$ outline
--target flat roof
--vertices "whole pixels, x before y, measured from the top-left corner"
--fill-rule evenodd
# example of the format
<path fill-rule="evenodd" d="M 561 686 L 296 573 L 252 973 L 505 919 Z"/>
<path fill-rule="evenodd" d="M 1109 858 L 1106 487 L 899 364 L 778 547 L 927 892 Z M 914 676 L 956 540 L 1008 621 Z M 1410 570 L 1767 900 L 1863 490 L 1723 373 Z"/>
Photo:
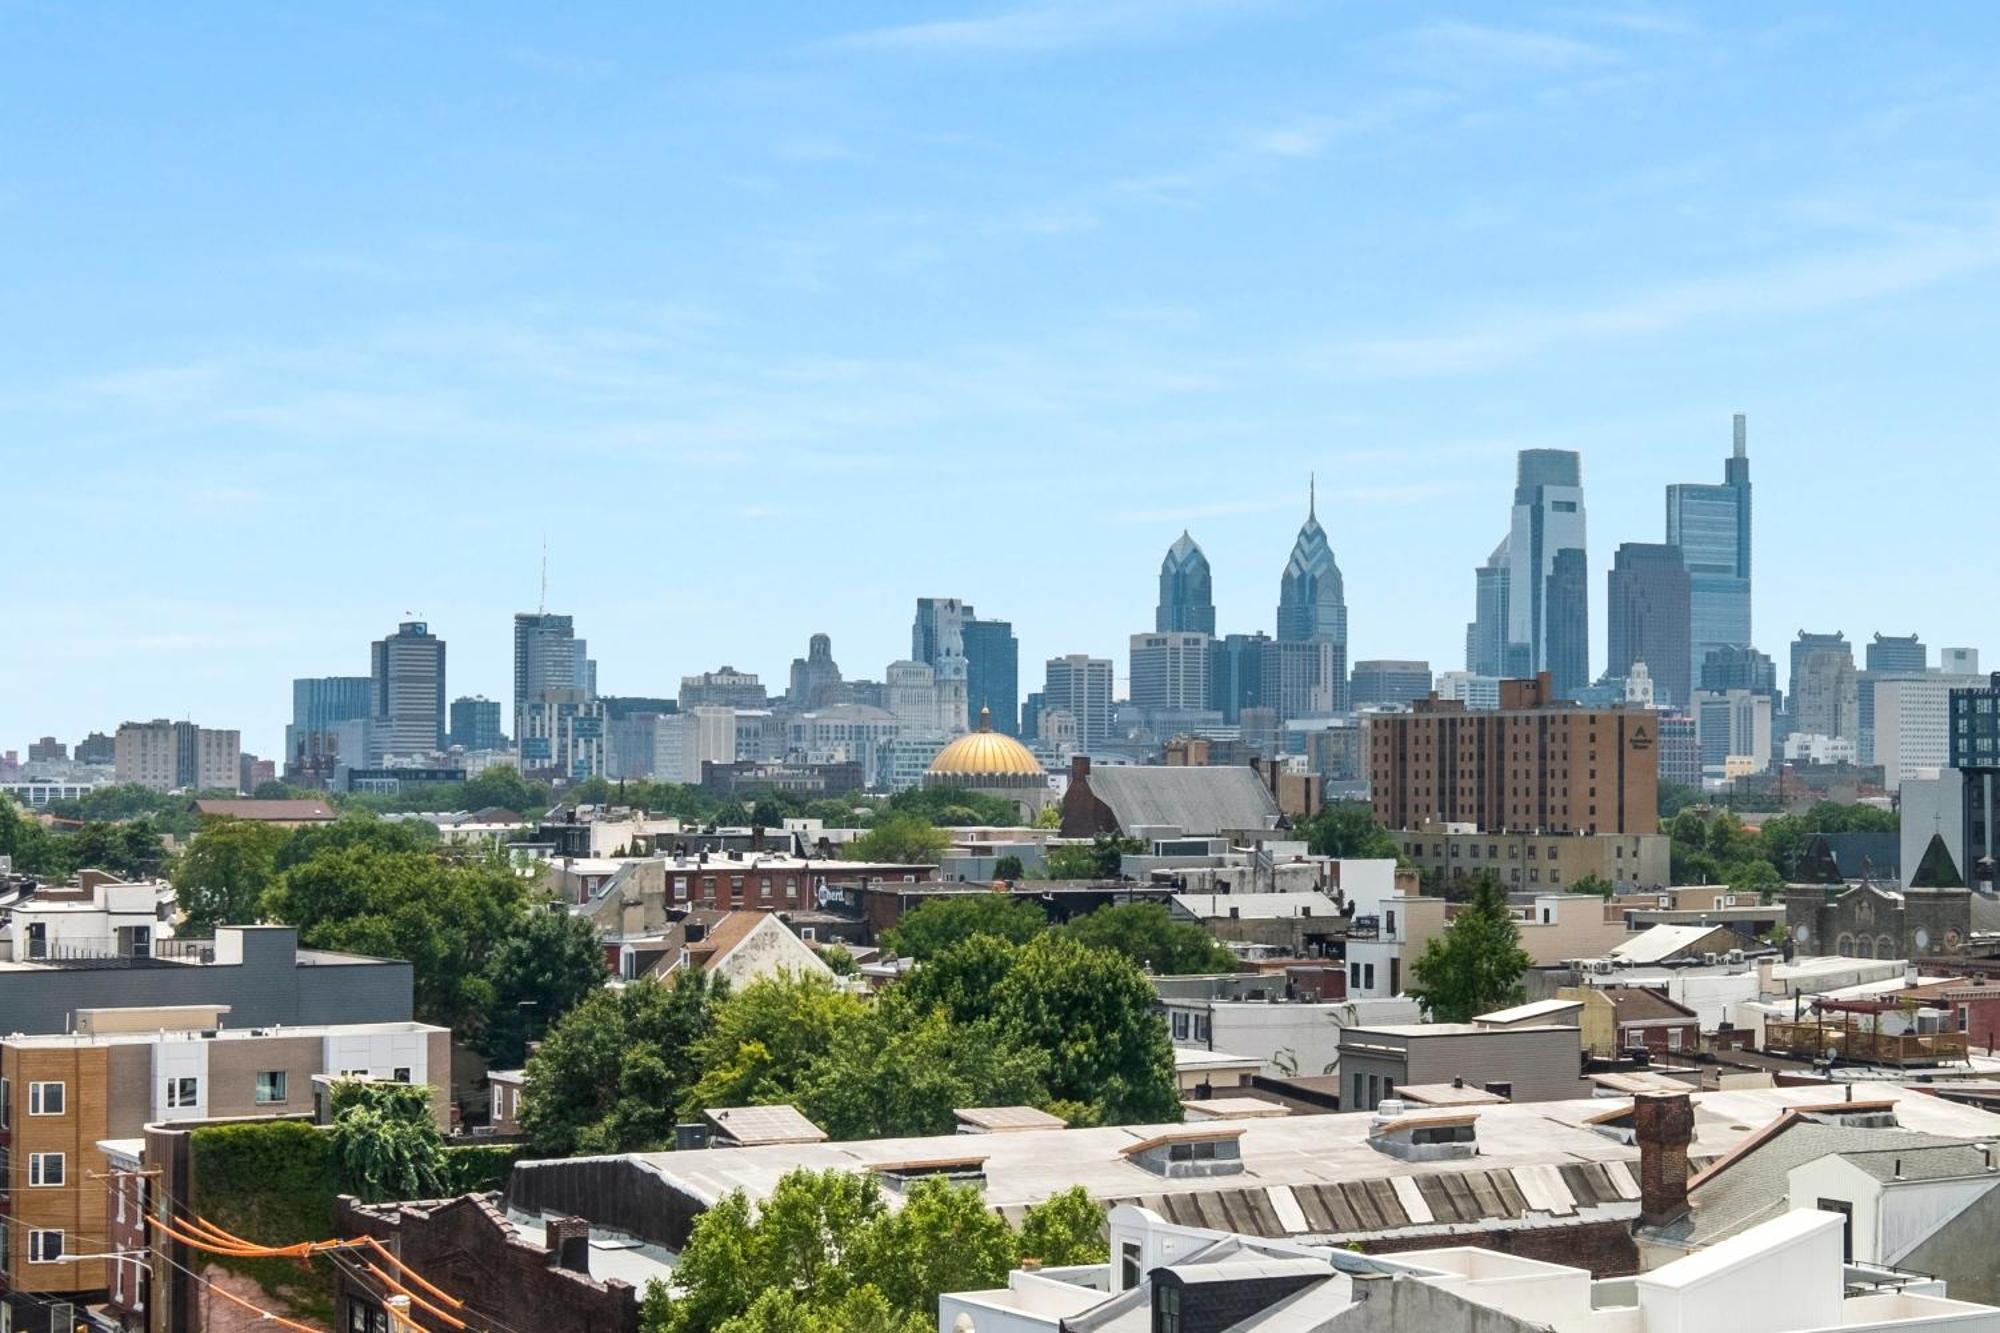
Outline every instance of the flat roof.
<path fill-rule="evenodd" d="M 412 1020 L 404 1021 L 322 1025 L 240 1027 L 214 1030 L 212 1037 L 203 1029 L 153 1030 L 141 1032 L 116 1032 L 92 1035 L 74 1034 L 14 1034 L 0 1039 L 6 1045 L 22 1048 L 75 1049 L 114 1044 L 134 1044 L 159 1042 L 233 1041 L 368 1034 L 448 1033 L 449 1029 Z"/>
<path fill-rule="evenodd" d="M 1578 1000 L 1546 999 L 1478 1015 L 1473 1020 L 1476 1025 L 1514 1024 L 1537 1018 L 1550 1016 L 1581 1008 L 1582 1002 Z"/>
<path fill-rule="evenodd" d="M 1512 1099 L 1473 1085 L 1433 1084 L 1397 1085 L 1395 1095 L 1402 1100 L 1430 1107 L 1480 1106 L 1506 1103 Z"/>
<path fill-rule="evenodd" d="M 1164 1215 L 1205 1217 L 1223 1194 L 1241 1202 L 1270 1235 L 1355 1234 L 1526 1215 L 1522 1200 L 1564 1219 L 1593 1208 L 1595 1216 L 1637 1216 L 1637 1148 L 1600 1133 L 1589 1122 L 1607 1109 L 1603 1098 L 1491 1105 L 1479 1111 L 1479 1157 L 1430 1162 L 1397 1159 L 1369 1144 L 1372 1112 L 1287 1116 L 1239 1121 L 1242 1171 L 1219 1176 L 1160 1178 L 1126 1160 L 1132 1145 L 1188 1129 L 1185 1125 L 1097 1127 L 993 1136 L 983 1141 L 987 1203 L 1015 1214 L 1079 1184 L 1100 1203 L 1148 1199 Z M 741 1187 L 754 1201 L 767 1197 L 792 1169 L 870 1171 L 880 1164 L 962 1156 L 967 1146 L 951 1136 L 646 1153 L 627 1159 L 706 1205 Z M 1726 1153 L 1791 1108 L 1824 1104 L 1826 1088 L 1762 1088 L 1693 1092 L 1694 1138 L 1689 1152 L 1700 1164 Z M 2000 1115 L 1895 1086 L 1883 1089 L 1910 1130 L 1966 1139 L 2000 1137 Z M 1371 1181 L 1394 1181 L 1411 1177 L 1376 1203 L 1396 1205 L 1380 1223 L 1345 1222 L 1339 1199 Z M 1476 1189 L 1443 1191 L 1444 1176 L 1481 1177 Z"/>
<path fill-rule="evenodd" d="M 1174 1060 L 1177 1071 L 1186 1070 L 1232 1068 L 1261 1068 L 1262 1061 L 1256 1057 L 1242 1056 L 1224 1052 L 1176 1046 L 1174 1050 Z"/>
<path fill-rule="evenodd" d="M 954 1111 L 954 1117 L 960 1123 L 995 1133 L 1033 1131 L 1067 1128 L 1067 1124 L 1060 1117 L 1030 1106 L 1004 1106 L 997 1107 L 959 1108 Z"/>
<path fill-rule="evenodd" d="M 1183 1107 L 1213 1120 L 1234 1119 L 1250 1119 L 1283 1116 L 1290 1114 L 1289 1108 L 1279 1103 L 1255 1097 L 1219 1097 L 1213 1098 L 1185 1100 Z"/>
<path fill-rule="evenodd" d="M 703 1115 L 715 1126 L 740 1145 L 791 1145 L 823 1142 L 827 1134 L 795 1107 L 787 1104 L 778 1105 L 704 1109 Z"/>

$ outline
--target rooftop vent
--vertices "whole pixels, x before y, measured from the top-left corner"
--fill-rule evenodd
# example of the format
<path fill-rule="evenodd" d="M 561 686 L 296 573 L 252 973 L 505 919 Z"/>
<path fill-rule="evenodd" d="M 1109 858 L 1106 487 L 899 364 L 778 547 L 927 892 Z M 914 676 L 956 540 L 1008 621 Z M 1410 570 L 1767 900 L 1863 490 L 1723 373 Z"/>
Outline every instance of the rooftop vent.
<path fill-rule="evenodd" d="M 1243 1169 L 1240 1150 L 1241 1126 L 1191 1127 L 1168 1131 L 1126 1146 L 1120 1152 L 1132 1163 L 1157 1175 L 1169 1178 L 1204 1177 L 1240 1173 Z"/>
<path fill-rule="evenodd" d="M 1470 1158 L 1478 1154 L 1475 1113 L 1461 1112 L 1446 1114 L 1407 1114 L 1405 1104 L 1399 1099 L 1384 1099 L 1371 1121 L 1368 1142 L 1379 1151 L 1405 1161 L 1436 1161 Z"/>

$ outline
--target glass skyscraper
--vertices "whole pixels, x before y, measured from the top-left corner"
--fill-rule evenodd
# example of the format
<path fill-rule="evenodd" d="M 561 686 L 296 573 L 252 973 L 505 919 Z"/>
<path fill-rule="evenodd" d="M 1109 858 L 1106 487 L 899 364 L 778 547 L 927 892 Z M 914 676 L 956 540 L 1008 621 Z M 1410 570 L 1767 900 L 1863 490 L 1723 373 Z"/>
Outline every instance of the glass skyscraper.
<path fill-rule="evenodd" d="M 967 700 L 970 717 L 977 718 L 982 708 L 990 709 L 995 729 L 1012 736 L 1019 728 L 1019 676 L 1018 643 L 1010 622 L 972 618 L 967 607 L 968 617 L 960 627 L 967 674 Z"/>
<path fill-rule="evenodd" d="M 1666 542 L 1681 549 L 1690 580 L 1690 671 L 1698 679 L 1707 654 L 1718 647 L 1751 645 L 1752 496 L 1747 449 L 1746 417 L 1738 413 L 1733 420 L 1733 453 L 1726 463 L 1723 484 L 1674 484 L 1666 488 Z"/>
<path fill-rule="evenodd" d="M 1666 544 L 1625 543 L 1618 547 L 1607 580 L 1608 654 L 1607 673 L 1620 677 L 1629 676 L 1634 662 L 1644 662 L 1656 688 L 1655 700 L 1685 709 L 1690 703 L 1693 680 L 1688 642 L 1690 631 L 1690 581 L 1679 548 Z"/>
<path fill-rule="evenodd" d="M 1344 582 L 1326 534 L 1316 518 L 1316 494 L 1309 492 L 1309 515 L 1301 528 L 1281 579 L 1281 591 L 1276 620 L 1276 640 L 1280 643 L 1322 643 L 1334 645 L 1335 653 L 1329 671 L 1334 678 L 1320 682 L 1320 689 L 1332 712 L 1345 712 L 1348 706 L 1346 673 L 1348 642 L 1347 610 L 1344 599 Z"/>
<path fill-rule="evenodd" d="M 1156 633 L 1197 632 L 1214 636 L 1216 624 L 1210 565 L 1199 546 L 1185 530 L 1170 548 L 1162 563 L 1159 578 L 1159 600 L 1156 612 Z"/>
<path fill-rule="evenodd" d="M 1521 677 L 1549 671 L 1557 696 L 1573 698 L 1590 683 L 1586 519 L 1580 480 L 1580 456 L 1572 451 L 1538 449 L 1519 452 L 1511 529 L 1506 542 L 1508 643 L 1505 675 Z"/>

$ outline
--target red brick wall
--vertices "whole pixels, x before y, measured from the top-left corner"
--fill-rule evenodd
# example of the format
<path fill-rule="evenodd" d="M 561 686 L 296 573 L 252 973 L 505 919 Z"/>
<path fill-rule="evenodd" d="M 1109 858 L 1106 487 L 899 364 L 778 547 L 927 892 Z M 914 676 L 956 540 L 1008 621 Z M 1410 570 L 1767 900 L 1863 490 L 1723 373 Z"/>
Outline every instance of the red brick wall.
<path fill-rule="evenodd" d="M 1602 1221 L 1471 1233 L 1461 1236 L 1416 1236 L 1361 1242 L 1364 1253 L 1387 1253 L 1465 1244 L 1541 1261 L 1588 1269 L 1595 1279 L 1628 1276 L 1639 1272 L 1638 1254 L 1628 1221 Z"/>

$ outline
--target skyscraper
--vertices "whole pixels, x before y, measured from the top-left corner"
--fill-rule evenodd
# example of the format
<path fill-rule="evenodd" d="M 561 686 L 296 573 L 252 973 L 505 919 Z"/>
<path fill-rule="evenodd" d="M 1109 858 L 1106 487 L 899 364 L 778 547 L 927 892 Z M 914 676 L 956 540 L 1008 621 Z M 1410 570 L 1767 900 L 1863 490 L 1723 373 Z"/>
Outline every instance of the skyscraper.
<path fill-rule="evenodd" d="M 1859 740 L 1858 689 L 1852 650 L 1843 633 L 1817 634 L 1801 631 L 1791 650 L 1791 689 L 1792 733 Z"/>
<path fill-rule="evenodd" d="M 1326 534 L 1316 518 L 1316 487 L 1309 490 L 1309 510 L 1281 578 L 1281 590 L 1276 619 L 1276 638 L 1279 643 L 1331 644 L 1330 677 L 1319 684 L 1329 710 L 1339 713 L 1348 707 L 1346 674 L 1348 651 L 1348 628 L 1343 579 Z"/>
<path fill-rule="evenodd" d="M 289 780 L 319 784 L 332 774 L 338 747 L 334 730 L 340 725 L 373 716 L 373 683 L 370 677 L 336 676 L 293 680 L 293 719 L 286 729 L 284 770 Z M 365 763 L 366 755 L 350 757 L 350 762 Z"/>
<path fill-rule="evenodd" d="M 1485 563 L 1475 570 L 1476 588 L 1475 618 L 1467 627 L 1466 671 L 1474 675 L 1497 678 L 1508 674 L 1509 609 L 1508 598 L 1510 577 L 1509 538 L 1503 537 Z"/>
<path fill-rule="evenodd" d="M 967 718 L 977 718 L 982 708 L 990 709 L 995 730 L 1012 736 L 1018 729 L 1019 705 L 1019 647 L 1010 622 L 972 618 L 969 607 L 961 631 L 966 669 Z"/>
<path fill-rule="evenodd" d="M 586 698 L 595 696 L 595 667 L 588 659 L 586 642 L 574 636 L 573 617 L 541 611 L 514 615 L 513 699 L 515 736 L 519 742 L 528 736 L 527 715 L 546 693 L 557 691 L 580 691 Z M 524 756 L 524 760 L 546 760 L 548 755 Z"/>
<path fill-rule="evenodd" d="M 1151 712 L 1201 712 L 1208 708 L 1210 695 L 1211 637 L 1201 632 L 1160 632 L 1130 635 L 1130 702 Z"/>
<path fill-rule="evenodd" d="M 1059 711 L 1067 713 L 1076 721 L 1079 743 L 1087 750 L 1104 744 L 1110 738 L 1114 667 L 1112 661 L 1081 654 L 1073 654 L 1046 660 L 1043 696 L 1043 716 Z"/>
<path fill-rule="evenodd" d="M 1507 610 L 1509 630 L 1506 675 L 1522 678 L 1549 671 L 1558 697 L 1573 697 L 1589 683 L 1588 575 L 1585 513 L 1577 452 L 1538 449 L 1519 452 L 1511 528 L 1505 547 L 1508 571 Z"/>
<path fill-rule="evenodd" d="M 1156 632 L 1195 632 L 1214 636 L 1216 625 L 1210 566 L 1202 550 L 1186 530 L 1171 546 L 1162 563 L 1159 578 L 1159 600 L 1156 612 Z"/>
<path fill-rule="evenodd" d="M 1210 692 L 1209 708 L 1221 714 L 1224 722 L 1231 725 L 1239 723 L 1243 709 L 1261 707 L 1264 703 L 1262 690 L 1264 653 L 1273 641 L 1268 635 L 1259 632 L 1251 634 L 1231 634 L 1211 641 Z"/>
<path fill-rule="evenodd" d="M 372 763 L 386 756 L 429 752 L 443 748 L 446 729 L 446 643 L 429 632 L 427 623 L 403 622 L 396 633 L 373 643 L 371 656 L 375 754 L 367 757 Z"/>
<path fill-rule="evenodd" d="M 1780 696 L 1776 684 L 1775 663 L 1770 656 L 1748 645 L 1728 645 L 1711 649 L 1703 660 L 1697 684 L 1702 690 L 1723 691 L 1731 689 L 1749 689 L 1774 699 L 1774 709 Z"/>
<path fill-rule="evenodd" d="M 1927 670 L 1928 660 L 1927 646 L 1914 634 L 1904 637 L 1884 635 L 1877 632 L 1865 649 L 1865 669 L 1872 672 L 1923 672 Z"/>
<path fill-rule="evenodd" d="M 1707 654 L 1717 647 L 1752 644 L 1751 558 L 1752 554 L 1752 495 L 1747 452 L 1746 416 L 1736 413 L 1733 422 L 1733 451 L 1726 463 L 1723 484 L 1674 484 L 1666 488 L 1666 542 L 1681 548 L 1690 581 L 1690 655 L 1692 676 L 1698 678 Z"/>
<path fill-rule="evenodd" d="M 449 708 L 450 727 L 448 739 L 452 745 L 462 747 L 468 751 L 497 750 L 503 742 L 499 701 L 489 700 L 482 696 L 466 696 L 453 700 Z"/>
<path fill-rule="evenodd" d="M 1367 660 L 1354 663 L 1350 679 L 1351 703 L 1357 709 L 1370 705 L 1407 705 L 1428 695 L 1435 684 L 1429 662 L 1418 660 Z"/>
<path fill-rule="evenodd" d="M 832 655 L 830 636 L 824 633 L 815 633 L 809 637 L 808 656 L 792 661 L 786 701 L 796 709 L 816 709 L 842 702 L 842 674 Z"/>
<path fill-rule="evenodd" d="M 1608 653 L 1607 672 L 1614 676 L 1629 676 L 1634 662 L 1645 662 L 1655 687 L 1655 702 L 1687 708 L 1692 693 L 1691 656 L 1689 649 L 1691 583 L 1680 548 L 1668 544 L 1624 543 L 1617 550 L 1607 578 Z"/>

